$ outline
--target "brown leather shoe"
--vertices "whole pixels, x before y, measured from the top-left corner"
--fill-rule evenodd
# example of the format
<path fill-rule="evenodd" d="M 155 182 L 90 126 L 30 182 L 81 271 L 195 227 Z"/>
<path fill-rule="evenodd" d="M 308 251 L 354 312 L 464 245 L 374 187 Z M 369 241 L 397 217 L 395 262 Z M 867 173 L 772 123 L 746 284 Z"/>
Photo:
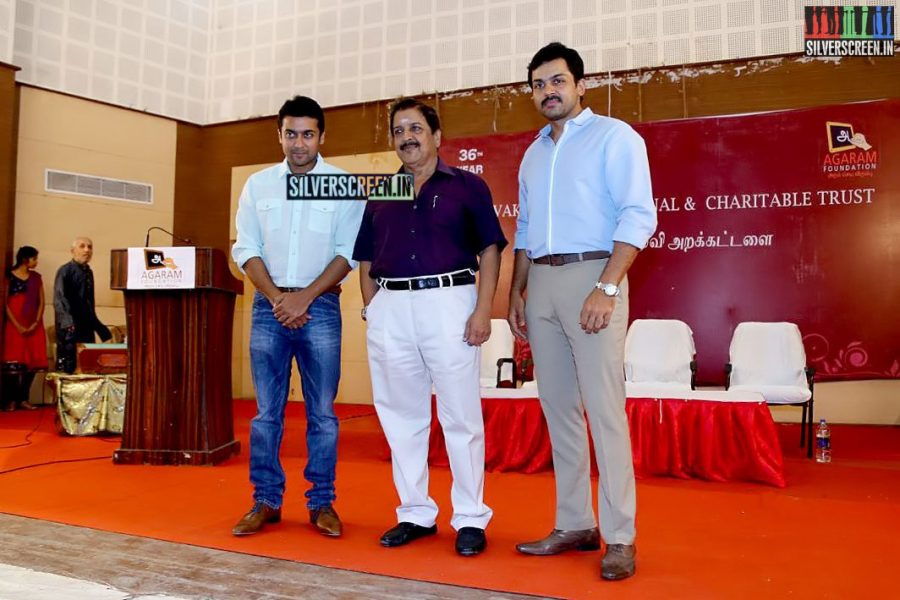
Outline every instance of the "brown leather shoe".
<path fill-rule="evenodd" d="M 342 533 L 342 524 L 340 518 L 331 504 L 317 509 L 309 510 L 311 524 L 322 534 L 331 537 L 339 537 Z"/>
<path fill-rule="evenodd" d="M 259 532 L 267 523 L 278 523 L 281 519 L 281 509 L 271 507 L 263 502 L 257 502 L 251 510 L 241 518 L 232 530 L 233 535 L 238 536 L 250 535 Z"/>
<path fill-rule="evenodd" d="M 601 575 L 603 579 L 610 580 L 618 580 L 627 578 L 633 576 L 635 572 L 635 562 L 636 548 L 634 545 L 614 544 L 608 544 L 606 552 L 601 563 Z"/>
<path fill-rule="evenodd" d="M 598 550 L 600 546 L 599 529 L 595 528 L 583 530 L 566 530 L 554 529 L 547 537 L 536 541 L 518 544 L 516 548 L 519 552 L 531 555 L 553 555 L 573 549 L 584 551 Z"/>

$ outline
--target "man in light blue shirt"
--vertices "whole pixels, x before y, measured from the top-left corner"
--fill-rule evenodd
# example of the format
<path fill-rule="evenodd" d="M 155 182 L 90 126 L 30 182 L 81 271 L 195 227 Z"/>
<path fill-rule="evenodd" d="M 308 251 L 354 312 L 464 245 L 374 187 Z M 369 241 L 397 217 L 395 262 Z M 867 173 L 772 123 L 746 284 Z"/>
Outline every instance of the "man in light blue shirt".
<path fill-rule="evenodd" d="M 657 226 L 645 146 L 639 135 L 625 122 L 595 114 L 581 103 L 585 90 L 583 61 L 576 51 L 554 42 L 538 51 L 527 68 L 535 105 L 548 122 L 525 153 L 519 171 L 519 212 L 515 245 L 516 256 L 510 295 L 509 324 L 515 335 L 531 343 L 541 404 L 550 430 L 556 485 L 556 522 L 553 531 L 544 539 L 517 545 L 519 552 L 545 556 L 573 549 L 600 549 L 600 532 L 608 547 L 601 564 L 601 576 L 609 581 L 629 577 L 635 573 L 635 487 L 628 422 L 625 410 L 623 355 L 628 316 L 626 272 Z M 593 514 L 587 425 L 589 424 L 600 474 L 598 497 L 600 530 Z"/>
<path fill-rule="evenodd" d="M 360 201 L 287 201 L 287 175 L 343 173 L 323 160 L 317 151 L 325 136 L 324 112 L 311 98 L 298 96 L 284 103 L 278 115 L 278 135 L 286 160 L 250 176 L 241 195 L 236 217 L 237 239 L 232 250 L 233 260 L 257 287 L 253 300 L 250 348 L 252 374 L 257 397 L 258 412 L 251 424 L 250 447 L 250 479 L 254 487 L 254 506 L 232 529 L 234 535 L 250 535 L 279 520 L 286 478 L 278 457 L 284 428 L 284 413 L 289 389 L 292 357 L 298 363 L 306 412 L 308 460 L 304 475 L 313 486 L 306 493 L 311 524 L 323 535 L 340 536 L 343 527 L 334 507 L 338 423 L 333 406 L 340 376 L 341 334 L 340 283 L 355 265 L 351 255 L 365 205 Z"/>

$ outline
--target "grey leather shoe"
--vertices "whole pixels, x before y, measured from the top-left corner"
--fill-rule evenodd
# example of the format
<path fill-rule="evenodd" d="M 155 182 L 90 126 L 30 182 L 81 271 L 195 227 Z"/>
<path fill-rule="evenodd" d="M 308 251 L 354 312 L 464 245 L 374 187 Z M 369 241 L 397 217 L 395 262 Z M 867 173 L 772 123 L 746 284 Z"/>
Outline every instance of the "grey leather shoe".
<path fill-rule="evenodd" d="M 515 548 L 522 553 L 532 555 L 553 555 L 570 550 L 592 551 L 600 549 L 600 538 L 599 531 L 596 527 L 591 529 L 581 530 L 566 530 L 554 529 L 547 537 L 536 541 L 518 544 Z"/>
<path fill-rule="evenodd" d="M 603 579 L 610 580 L 618 580 L 627 578 L 633 576 L 635 572 L 635 562 L 636 548 L 634 545 L 614 544 L 608 544 L 606 552 L 601 563 L 601 575 Z"/>

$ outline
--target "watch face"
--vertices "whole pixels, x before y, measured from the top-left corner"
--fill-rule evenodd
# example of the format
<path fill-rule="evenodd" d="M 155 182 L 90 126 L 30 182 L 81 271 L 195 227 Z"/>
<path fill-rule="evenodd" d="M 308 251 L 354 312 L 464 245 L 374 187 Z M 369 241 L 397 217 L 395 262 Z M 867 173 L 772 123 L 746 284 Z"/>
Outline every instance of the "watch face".
<path fill-rule="evenodd" d="M 618 287 L 613 284 L 606 284 L 602 289 L 605 295 L 610 296 L 616 296 L 618 293 Z"/>

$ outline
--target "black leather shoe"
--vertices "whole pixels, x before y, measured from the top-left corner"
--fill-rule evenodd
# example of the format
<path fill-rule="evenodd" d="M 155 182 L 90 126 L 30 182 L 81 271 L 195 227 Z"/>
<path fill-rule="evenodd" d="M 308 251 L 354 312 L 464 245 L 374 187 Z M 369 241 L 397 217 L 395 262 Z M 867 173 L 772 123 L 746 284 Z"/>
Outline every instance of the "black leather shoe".
<path fill-rule="evenodd" d="M 394 547 L 403 545 L 425 536 L 437 534 L 437 526 L 425 527 L 409 522 L 402 522 L 384 533 L 380 540 L 381 545 L 385 547 Z"/>
<path fill-rule="evenodd" d="M 486 538 L 484 529 L 473 527 L 462 527 L 457 532 L 457 536 L 455 545 L 457 553 L 463 556 L 474 556 L 482 552 L 486 546 Z"/>

